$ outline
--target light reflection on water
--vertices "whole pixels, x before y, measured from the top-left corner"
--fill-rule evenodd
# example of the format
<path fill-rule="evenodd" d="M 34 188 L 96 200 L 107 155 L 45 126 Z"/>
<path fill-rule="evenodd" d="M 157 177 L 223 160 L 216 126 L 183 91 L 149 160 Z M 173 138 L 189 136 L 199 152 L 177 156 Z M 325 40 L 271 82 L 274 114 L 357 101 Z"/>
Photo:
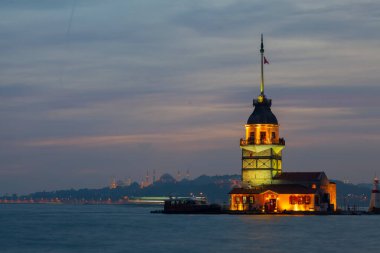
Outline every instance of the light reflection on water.
<path fill-rule="evenodd" d="M 278 216 L 262 215 L 256 216 L 236 215 L 175 215 L 151 214 L 150 211 L 161 207 L 143 206 L 102 206 L 38 205 L 0 205 L 0 252 L 133 252 L 290 252 L 355 252 L 372 251 L 377 252 L 380 248 L 379 234 L 380 216 Z"/>

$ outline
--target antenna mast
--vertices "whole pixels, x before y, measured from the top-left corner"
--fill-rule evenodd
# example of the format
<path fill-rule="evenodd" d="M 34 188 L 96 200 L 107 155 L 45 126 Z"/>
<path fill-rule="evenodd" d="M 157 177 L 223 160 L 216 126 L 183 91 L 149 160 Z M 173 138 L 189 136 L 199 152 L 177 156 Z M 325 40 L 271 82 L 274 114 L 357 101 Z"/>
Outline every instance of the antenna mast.
<path fill-rule="evenodd" d="M 264 49 L 263 38 L 263 34 L 261 34 L 261 47 L 260 51 L 261 55 L 261 80 L 260 91 L 261 96 L 264 96 Z"/>

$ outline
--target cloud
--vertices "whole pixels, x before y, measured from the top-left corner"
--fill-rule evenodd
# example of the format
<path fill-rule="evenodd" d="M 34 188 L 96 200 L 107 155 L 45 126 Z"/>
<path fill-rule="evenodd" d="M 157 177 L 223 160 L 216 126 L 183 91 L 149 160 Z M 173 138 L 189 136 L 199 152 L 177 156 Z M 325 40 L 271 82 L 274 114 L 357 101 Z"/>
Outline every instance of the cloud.
<path fill-rule="evenodd" d="M 273 101 L 272 109 L 281 124 L 281 132 L 287 141 L 287 156 L 284 161 L 294 168 L 306 163 L 316 168 L 326 166 L 317 155 L 329 157 L 328 171 L 338 174 L 335 168 L 344 167 L 352 179 L 367 176 L 357 174 L 356 160 L 350 154 L 377 147 L 379 132 L 379 60 L 378 33 L 374 32 L 379 25 L 379 5 L 375 0 L 356 3 L 321 1 L 264 2 L 243 0 L 183 1 L 77 1 L 70 31 L 67 32 L 70 15 L 75 0 L 57 1 L 1 1 L 0 6 L 0 116 L 2 120 L 0 127 L 0 169 L 5 176 L 0 191 L 17 189 L 9 183 L 11 172 L 20 176 L 19 186 L 37 190 L 50 183 L 56 173 L 61 173 L 62 179 L 55 187 L 88 185 L 101 186 L 102 178 L 110 174 L 139 176 L 140 170 L 135 168 L 161 166 L 170 170 L 187 165 L 192 167 L 194 174 L 227 172 L 240 173 L 238 140 L 245 134 L 243 126 L 253 109 L 251 99 L 258 95 L 260 72 L 258 48 L 260 33 L 264 33 L 266 55 L 271 63 L 265 66 L 266 93 Z M 371 152 L 362 151 L 360 155 L 368 168 L 376 164 Z M 331 156 L 326 146 L 333 147 L 342 156 L 351 156 L 342 162 Z M 84 177 L 86 170 L 95 173 L 92 179 Z M 36 181 L 30 182 L 29 176 L 34 173 Z"/>
<path fill-rule="evenodd" d="M 224 124 L 217 127 L 191 127 L 179 132 L 171 133 L 151 133 L 127 135 L 90 136 L 80 136 L 64 138 L 53 138 L 32 140 L 15 143 L 18 145 L 29 147 L 59 147 L 66 146 L 73 147 L 96 148 L 103 146 L 122 145 L 151 144 L 158 144 L 163 147 L 176 146 L 176 149 L 183 149 L 187 150 L 191 148 L 203 149 L 218 148 L 221 138 L 228 139 L 238 136 L 240 130 L 238 127 Z"/>

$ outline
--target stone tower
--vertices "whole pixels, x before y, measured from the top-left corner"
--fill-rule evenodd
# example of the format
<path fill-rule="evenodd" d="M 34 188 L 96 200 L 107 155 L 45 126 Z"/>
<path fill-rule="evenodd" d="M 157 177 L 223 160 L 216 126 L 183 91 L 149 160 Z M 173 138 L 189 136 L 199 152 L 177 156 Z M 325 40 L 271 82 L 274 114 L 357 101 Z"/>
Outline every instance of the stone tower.
<path fill-rule="evenodd" d="M 264 50 L 263 37 L 261 34 L 261 47 L 260 51 L 261 55 L 261 77 L 260 94 L 257 98 L 253 100 L 254 111 L 250 116 L 245 127 L 245 139 L 240 139 L 240 146 L 242 150 L 242 177 L 243 187 L 257 186 L 265 184 L 271 184 L 273 177 L 282 172 L 282 151 L 285 146 L 285 140 L 279 137 L 279 125 L 277 119 L 271 110 L 271 99 L 268 99 L 264 93 L 264 64 L 269 63 L 264 56 Z"/>

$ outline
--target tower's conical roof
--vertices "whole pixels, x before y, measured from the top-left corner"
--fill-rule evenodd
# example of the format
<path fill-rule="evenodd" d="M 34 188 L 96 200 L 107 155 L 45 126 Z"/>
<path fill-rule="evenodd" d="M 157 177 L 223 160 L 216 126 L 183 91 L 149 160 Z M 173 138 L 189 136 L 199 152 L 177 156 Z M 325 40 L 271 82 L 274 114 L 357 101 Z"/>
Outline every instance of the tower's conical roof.
<path fill-rule="evenodd" d="M 277 118 L 276 117 L 271 110 L 271 100 L 264 97 L 263 101 L 259 102 L 257 99 L 253 100 L 253 104 L 255 108 L 253 112 L 250 116 L 247 122 L 247 124 L 278 124 Z"/>
<path fill-rule="evenodd" d="M 260 50 L 261 56 L 261 81 L 260 90 L 261 92 L 258 98 L 253 100 L 253 105 L 255 108 L 253 112 L 250 116 L 247 122 L 247 124 L 278 124 L 277 118 L 275 116 L 272 112 L 271 109 L 271 99 L 267 99 L 264 93 L 264 59 L 264 50 L 263 35 L 261 35 L 261 46 Z"/>

